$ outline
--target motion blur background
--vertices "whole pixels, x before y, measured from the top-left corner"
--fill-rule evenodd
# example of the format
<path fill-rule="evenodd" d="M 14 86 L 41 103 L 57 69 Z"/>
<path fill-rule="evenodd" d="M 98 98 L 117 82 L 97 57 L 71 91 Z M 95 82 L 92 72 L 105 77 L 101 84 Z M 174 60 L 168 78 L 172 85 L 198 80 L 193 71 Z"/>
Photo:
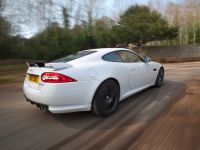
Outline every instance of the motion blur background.
<path fill-rule="evenodd" d="M 199 76 L 200 70 L 200 0 L 83 0 L 0 0 L 0 145 L 1 149 L 79 149 L 121 149 L 154 150 L 200 150 L 200 105 L 199 100 L 200 80 Z M 102 47 L 128 47 L 143 55 L 147 55 L 162 63 L 165 69 L 165 81 L 162 88 L 150 88 L 129 98 L 119 105 L 118 111 L 108 118 L 100 118 L 95 116 L 88 112 L 82 112 L 60 115 L 56 115 L 40 112 L 37 108 L 26 102 L 22 91 L 23 81 L 25 77 L 27 68 L 26 61 L 49 61 L 72 53 L 78 51 L 91 48 L 100 48 Z"/>
<path fill-rule="evenodd" d="M 174 58 L 184 57 L 184 55 L 180 55 L 182 48 L 184 53 L 192 55 L 187 60 L 199 59 L 199 48 L 198 43 L 200 43 L 200 0 L 166 0 L 162 1 L 158 0 L 87 0 L 83 1 L 79 0 L 18 0 L 0 0 L 0 55 L 1 63 L 12 63 L 23 60 L 50 60 L 81 50 L 90 48 L 111 47 L 127 47 L 131 44 L 142 46 L 150 56 L 160 61 L 164 61 L 168 57 L 172 57 L 170 53 L 174 53 Z M 162 52 L 158 52 L 161 59 L 149 50 L 154 49 L 147 46 L 156 46 L 157 52 L 160 48 L 157 46 L 164 46 Z M 178 47 L 184 45 L 186 47 Z"/>

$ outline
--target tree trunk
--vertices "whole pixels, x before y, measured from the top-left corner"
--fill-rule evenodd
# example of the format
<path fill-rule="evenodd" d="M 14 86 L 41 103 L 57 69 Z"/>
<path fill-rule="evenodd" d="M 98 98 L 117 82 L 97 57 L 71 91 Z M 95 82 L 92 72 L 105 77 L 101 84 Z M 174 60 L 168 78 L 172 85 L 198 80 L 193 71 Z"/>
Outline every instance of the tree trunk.
<path fill-rule="evenodd" d="M 194 23 L 193 28 L 193 44 L 196 44 L 196 27 Z"/>

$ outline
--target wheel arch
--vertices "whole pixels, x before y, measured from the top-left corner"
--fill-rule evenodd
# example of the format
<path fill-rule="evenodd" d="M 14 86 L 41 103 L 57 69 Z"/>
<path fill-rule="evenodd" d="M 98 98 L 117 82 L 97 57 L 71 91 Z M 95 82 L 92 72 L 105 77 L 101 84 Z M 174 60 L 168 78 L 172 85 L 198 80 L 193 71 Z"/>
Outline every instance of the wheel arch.
<path fill-rule="evenodd" d="M 160 69 L 163 68 L 161 69 L 165 70 L 163 66 L 161 64 Z"/>
<path fill-rule="evenodd" d="M 94 91 L 93 93 L 91 105 L 93 105 L 94 97 L 97 91 L 101 85 L 105 82 L 109 80 L 112 80 L 116 82 L 119 88 L 119 93 L 121 96 L 120 92 L 121 92 L 120 84 L 118 80 L 115 78 L 111 77 L 106 79 L 105 79 L 100 82 L 97 87 Z"/>
<path fill-rule="evenodd" d="M 163 66 L 161 65 L 159 69 L 159 70 L 162 69 L 165 74 L 165 70 Z M 159 74 L 159 71 L 158 72 Z"/>

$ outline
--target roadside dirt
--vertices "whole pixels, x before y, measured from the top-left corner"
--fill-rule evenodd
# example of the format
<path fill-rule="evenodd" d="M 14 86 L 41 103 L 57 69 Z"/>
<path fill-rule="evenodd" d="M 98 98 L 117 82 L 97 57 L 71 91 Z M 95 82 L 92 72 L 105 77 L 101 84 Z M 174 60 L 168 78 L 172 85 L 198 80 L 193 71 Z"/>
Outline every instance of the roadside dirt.
<path fill-rule="evenodd" d="M 43 149 L 84 150 L 94 150 L 98 149 L 115 150 L 123 150 L 127 149 L 140 150 L 200 150 L 200 76 L 200 62 L 189 62 L 191 63 L 169 64 L 164 64 L 165 72 L 165 80 L 164 85 L 160 88 L 149 88 L 139 93 L 128 98 L 120 104 L 117 111 L 111 116 L 104 118 L 98 117 L 89 112 L 81 112 L 65 114 L 54 114 L 44 113 L 38 110 L 38 108 L 25 101 L 22 90 L 25 68 L 23 71 L 23 66 L 5 66 L 0 69 L 1 76 L 0 81 L 0 149 L 3 150 Z"/>
<path fill-rule="evenodd" d="M 175 103 L 169 108 L 156 120 L 154 122 L 144 133 L 133 145 L 129 147 L 129 149 L 144 150 L 200 150 L 200 78 L 196 78 L 191 81 L 187 86 L 188 87 L 183 98 L 179 100 Z"/>

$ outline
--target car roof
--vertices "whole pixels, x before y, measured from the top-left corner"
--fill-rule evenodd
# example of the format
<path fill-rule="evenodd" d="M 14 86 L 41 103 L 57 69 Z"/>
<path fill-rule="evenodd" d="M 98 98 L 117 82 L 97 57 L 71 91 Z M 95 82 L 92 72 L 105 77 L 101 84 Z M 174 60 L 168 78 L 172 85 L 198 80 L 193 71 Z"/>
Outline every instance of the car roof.
<path fill-rule="evenodd" d="M 122 50 L 128 50 L 130 49 L 122 48 L 97 48 L 99 49 L 94 49 L 84 50 L 87 51 L 97 51 L 99 53 L 104 54 L 115 51 Z"/>
<path fill-rule="evenodd" d="M 75 59 L 68 62 L 69 64 L 69 62 L 73 63 L 77 65 L 78 63 L 80 66 L 80 63 L 88 61 L 102 61 L 102 56 L 108 54 L 108 53 L 122 50 L 123 52 L 123 50 L 126 51 L 130 51 L 138 55 L 138 54 L 133 51 L 126 48 L 99 48 L 95 49 L 91 49 L 85 50 L 82 51 L 87 51 L 96 52 L 94 53 L 89 54 L 91 55 L 86 55 L 86 56 Z M 139 56 L 142 58 L 140 55 Z"/>
<path fill-rule="evenodd" d="M 83 51 L 87 51 L 96 52 L 94 53 L 89 54 L 91 55 L 86 55 L 86 56 L 75 59 L 68 62 L 68 63 L 70 62 L 76 64 L 83 62 L 94 60 L 97 61 L 102 60 L 101 58 L 102 56 L 107 54 L 111 52 L 122 50 L 130 51 L 129 49 L 123 48 L 98 48 L 96 49 L 81 50 Z"/>

